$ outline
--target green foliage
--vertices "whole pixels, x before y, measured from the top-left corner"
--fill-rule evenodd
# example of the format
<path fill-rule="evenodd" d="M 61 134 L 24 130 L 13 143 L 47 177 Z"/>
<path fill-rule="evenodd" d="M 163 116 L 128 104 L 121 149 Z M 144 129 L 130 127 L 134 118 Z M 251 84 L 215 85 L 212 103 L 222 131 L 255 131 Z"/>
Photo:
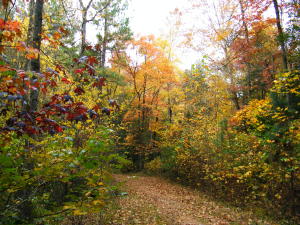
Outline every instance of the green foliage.
<path fill-rule="evenodd" d="M 153 174 L 161 174 L 162 170 L 162 163 L 160 158 L 158 157 L 156 158 L 151 161 L 146 163 L 145 166 L 145 170 L 150 173 Z"/>
<path fill-rule="evenodd" d="M 52 136 L 46 136 L 39 140 L 34 140 L 27 137 L 19 137 L 13 133 L 9 136 L 1 136 L 1 147 L 0 163 L 1 173 L 1 199 L 0 204 L 1 210 L 1 224 L 26 224 L 43 220 L 47 220 L 51 221 L 60 218 L 65 214 L 82 215 L 100 210 L 105 204 L 106 199 L 109 197 L 110 181 L 108 171 L 114 168 L 120 168 L 121 163 L 126 165 L 127 161 L 112 150 L 113 144 L 110 134 L 110 130 L 104 127 L 97 128 L 90 136 L 85 143 L 81 143 L 81 147 L 79 147 L 75 137 L 70 136 L 71 133 L 76 133 L 78 137 L 83 137 L 88 130 L 82 130 L 81 125 L 77 124 L 75 128 L 68 131 L 64 134 Z M 24 207 L 33 210 L 26 215 L 23 209 Z M 28 141 L 35 144 L 28 145 Z M 54 214 L 50 217 L 43 216 Z M 64 212 L 62 215 L 58 212 Z"/>
<path fill-rule="evenodd" d="M 175 148 L 174 148 L 171 146 L 167 146 L 163 148 L 162 147 L 160 157 L 161 163 L 161 167 L 163 172 L 174 171 L 176 164 L 176 153 Z"/>

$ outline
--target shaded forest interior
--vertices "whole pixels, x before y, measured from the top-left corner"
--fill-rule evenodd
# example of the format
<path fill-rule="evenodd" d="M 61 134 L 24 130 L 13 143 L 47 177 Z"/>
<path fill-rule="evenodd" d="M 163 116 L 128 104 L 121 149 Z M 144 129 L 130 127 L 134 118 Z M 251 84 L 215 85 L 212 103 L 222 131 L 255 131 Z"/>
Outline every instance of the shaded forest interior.
<path fill-rule="evenodd" d="M 87 215 L 102 213 L 119 189 L 111 174 L 142 171 L 166 177 L 215 195 L 215 197 L 238 207 L 253 206 L 265 216 L 270 216 L 283 224 L 299 224 L 300 213 L 300 0 L 188 0 L 184 8 L 177 8 L 168 15 L 168 24 L 160 37 L 136 35 L 130 25 L 128 9 L 131 3 L 125 0 L 2 0 L 0 14 L 0 209 L 0 224 L 63 224 L 66 218 L 80 218 Z M 190 69 L 180 69 L 178 51 L 188 49 L 198 53 L 199 58 L 191 58 Z"/>

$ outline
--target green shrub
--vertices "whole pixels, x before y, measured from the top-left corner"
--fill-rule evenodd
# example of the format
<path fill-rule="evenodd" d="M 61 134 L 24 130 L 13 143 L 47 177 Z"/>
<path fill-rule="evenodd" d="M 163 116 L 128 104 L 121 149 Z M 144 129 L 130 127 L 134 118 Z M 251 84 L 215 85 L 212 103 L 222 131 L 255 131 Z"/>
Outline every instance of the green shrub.
<path fill-rule="evenodd" d="M 148 172 L 152 174 L 160 174 L 162 171 L 162 163 L 160 157 L 158 157 L 149 162 L 145 164 L 145 168 L 146 172 Z"/>

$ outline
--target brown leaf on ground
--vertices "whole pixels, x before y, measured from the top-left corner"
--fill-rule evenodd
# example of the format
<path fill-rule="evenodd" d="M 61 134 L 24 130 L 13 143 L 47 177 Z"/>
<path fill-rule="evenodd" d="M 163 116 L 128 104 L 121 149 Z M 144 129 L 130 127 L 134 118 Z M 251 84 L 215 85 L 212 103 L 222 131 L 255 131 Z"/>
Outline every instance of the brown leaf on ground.
<path fill-rule="evenodd" d="M 269 225 L 277 224 L 273 222 L 267 222 L 254 216 L 251 212 L 244 212 L 238 208 L 227 207 L 220 203 L 210 199 L 204 194 L 200 192 L 166 180 L 158 177 L 119 175 L 115 175 L 115 179 L 119 182 L 125 183 L 123 189 L 128 192 L 128 196 L 119 198 L 118 203 L 118 208 L 115 209 L 109 223 L 115 225 L 119 224 L 130 225 L 140 224 L 147 225 L 209 225 L 225 225 L 229 224 L 236 225 L 246 225 L 250 224 Z"/>

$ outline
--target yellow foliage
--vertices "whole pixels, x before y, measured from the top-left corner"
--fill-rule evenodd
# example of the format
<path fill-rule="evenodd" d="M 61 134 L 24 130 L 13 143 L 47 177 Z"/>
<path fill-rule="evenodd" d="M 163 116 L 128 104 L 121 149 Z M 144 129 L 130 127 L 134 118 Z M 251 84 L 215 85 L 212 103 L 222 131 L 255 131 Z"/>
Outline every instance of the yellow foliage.
<path fill-rule="evenodd" d="M 78 216 L 82 215 L 86 215 L 88 213 L 83 211 L 82 211 L 78 209 L 76 209 L 73 211 L 73 215 Z"/>

